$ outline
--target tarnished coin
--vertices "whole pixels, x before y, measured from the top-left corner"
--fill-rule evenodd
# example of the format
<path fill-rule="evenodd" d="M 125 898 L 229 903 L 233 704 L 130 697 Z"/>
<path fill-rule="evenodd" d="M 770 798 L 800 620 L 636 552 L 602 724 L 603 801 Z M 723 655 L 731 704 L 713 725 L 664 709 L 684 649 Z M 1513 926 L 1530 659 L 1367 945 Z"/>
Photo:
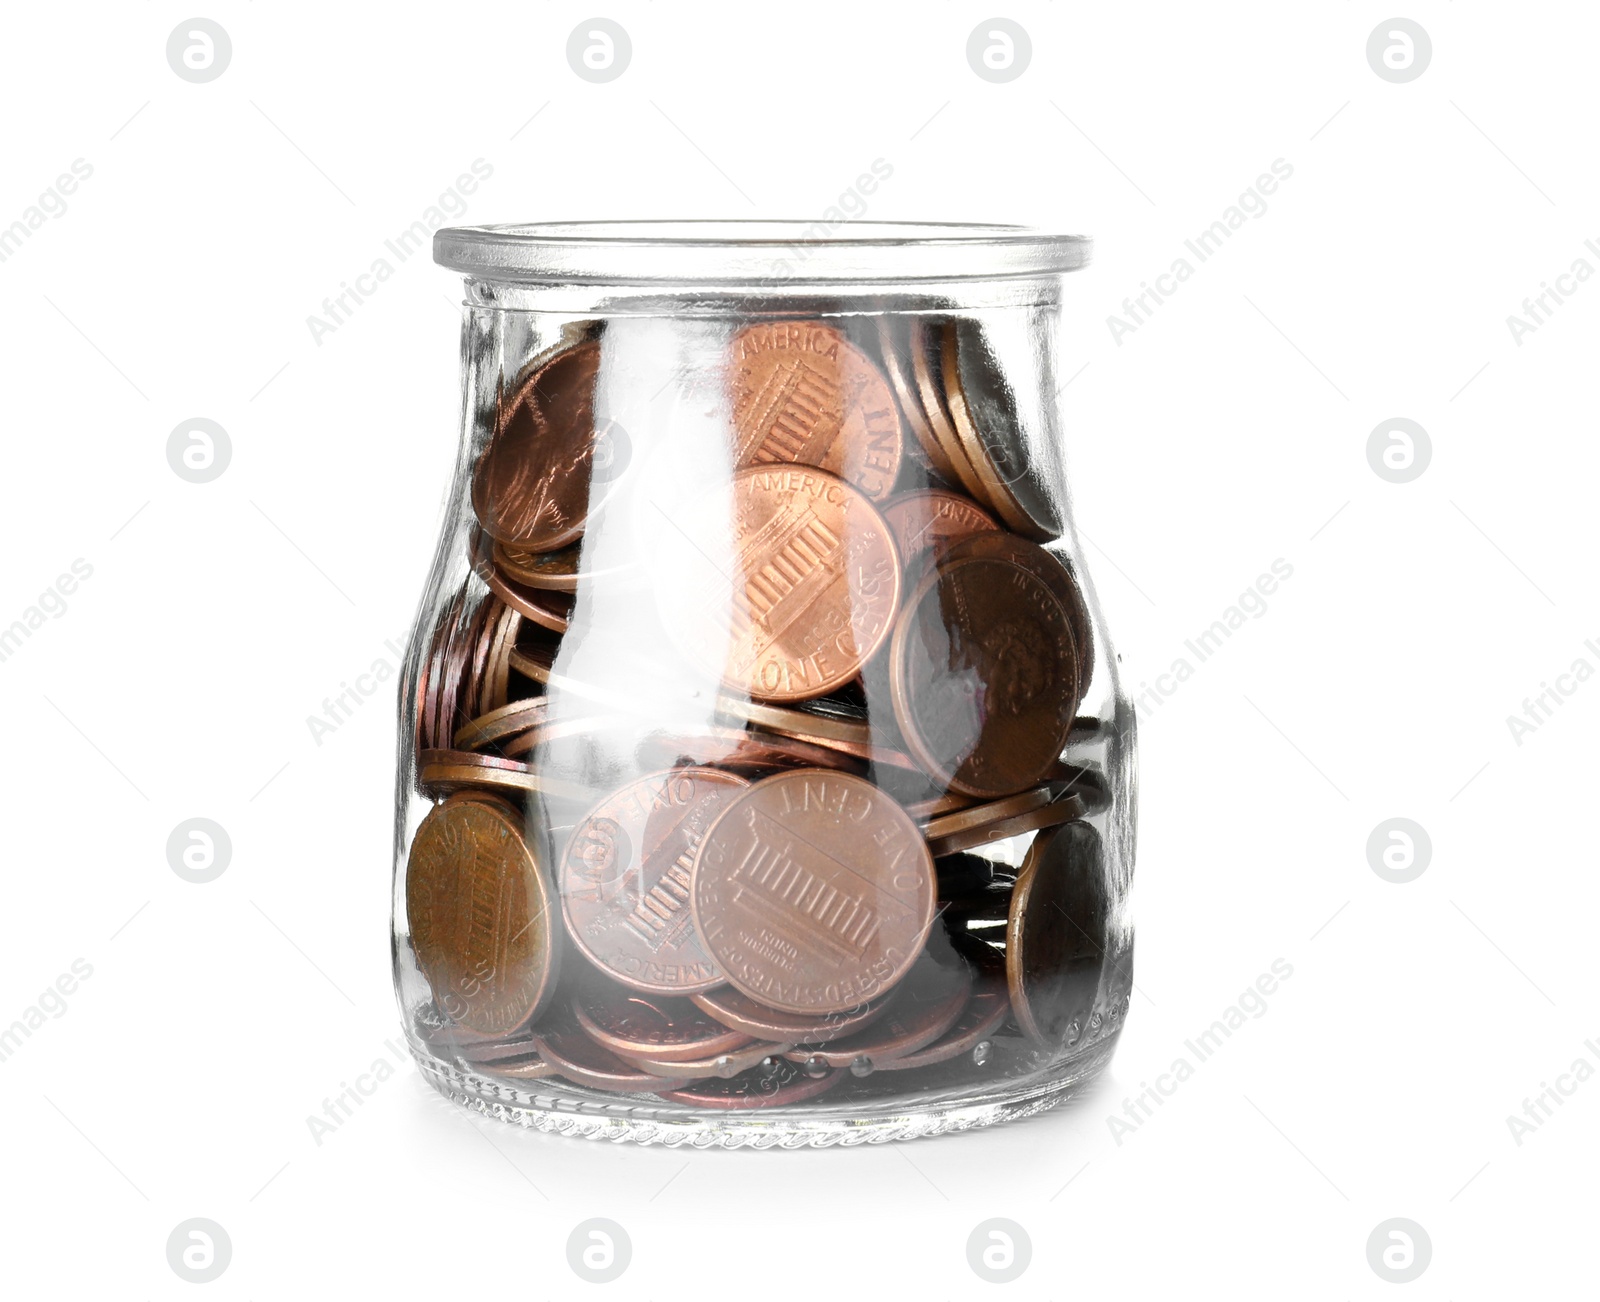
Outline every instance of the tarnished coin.
<path fill-rule="evenodd" d="M 735 988 L 774 1009 L 803 1014 L 837 1012 L 856 1007 L 897 984 L 920 952 L 934 916 L 936 890 L 931 858 L 916 824 L 893 798 L 862 778 L 816 770 L 804 770 L 767 777 L 732 800 L 704 835 L 691 884 L 693 912 L 707 951 Z"/>
<path fill-rule="evenodd" d="M 501 410 L 495 432 L 475 467 L 472 488 L 473 509 L 482 528 L 496 540 L 537 551 L 554 551 L 575 541 L 582 533 L 590 505 L 590 472 L 596 441 L 594 397 L 601 356 L 600 341 L 592 340 L 562 349 L 535 367 Z"/>
<path fill-rule="evenodd" d="M 729 388 L 736 436 L 735 465 L 742 466 L 794 463 L 828 470 L 857 486 L 868 498 L 881 499 L 889 495 L 899 471 L 903 438 L 898 412 L 883 374 L 837 328 L 817 321 L 797 320 L 749 325 L 732 340 Z"/>
<path fill-rule="evenodd" d="M 1051 586 L 1028 569 L 1003 559 L 949 556 L 915 587 L 897 624 L 888 659 L 894 713 L 909 749 L 930 775 L 949 788 L 977 797 L 992 798 L 1019 792 L 1040 782 L 1059 758 L 1076 712 L 1079 676 L 1070 616 Z"/>
<path fill-rule="evenodd" d="M 866 772 L 866 762 L 843 750 L 796 738 L 709 725 L 693 733 L 654 732 L 640 742 L 636 757 L 641 765 L 666 768 L 708 764 L 761 774 L 774 769 L 825 768 L 856 774 Z"/>
<path fill-rule="evenodd" d="M 569 1010 L 558 1009 L 535 1030 L 534 1037 L 540 1056 L 554 1068 L 555 1073 L 575 1083 L 602 1091 L 632 1093 L 657 1093 L 673 1087 L 677 1082 L 650 1074 L 628 1063 L 590 1037 L 577 1022 Z"/>
<path fill-rule="evenodd" d="M 725 975 L 706 950 L 690 907 L 690 876 L 708 826 L 751 784 L 739 776 L 710 768 L 694 767 L 650 774 L 629 783 L 600 802 L 577 827 L 567 845 L 561 871 L 562 903 L 570 935 L 581 951 L 600 970 L 630 988 L 657 994 L 692 994 L 722 984 Z"/>
<path fill-rule="evenodd" d="M 971 981 L 971 970 L 962 962 L 942 965 L 923 953 L 904 980 L 899 996 L 887 1014 L 870 1028 L 829 1044 L 792 1050 L 784 1056 L 813 1070 L 818 1067 L 848 1068 L 860 1077 L 892 1059 L 917 1051 L 940 1037 L 951 1027 L 967 1004 Z"/>
<path fill-rule="evenodd" d="M 478 572 L 490 589 L 498 598 L 525 618 L 553 632 L 566 633 L 574 600 L 571 594 L 546 589 L 530 588 L 515 583 L 491 565 L 478 566 Z"/>
<path fill-rule="evenodd" d="M 890 530 L 871 503 L 857 489 L 823 470 L 756 467 L 735 473 L 730 484 L 670 521 L 675 527 L 663 535 L 663 564 L 654 587 L 661 616 L 672 638 L 690 658 L 721 674 L 730 689 L 765 701 L 788 702 L 824 695 L 851 681 L 889 636 L 900 596 L 900 569 Z"/>
<path fill-rule="evenodd" d="M 886 1071 L 916 1069 L 967 1056 L 977 1065 L 982 1065 L 993 1056 L 992 1037 L 1000 1030 L 1011 1010 L 1004 957 L 989 944 L 961 937 L 953 937 L 956 952 L 972 963 L 973 975 L 969 997 L 957 1019 L 940 1037 L 919 1050 L 879 1064 L 879 1069 Z"/>
<path fill-rule="evenodd" d="M 1060 825 L 1085 816 L 1089 811 L 1080 793 L 1076 791 L 1064 791 L 1046 803 L 1027 810 L 967 827 L 936 839 L 929 837 L 929 852 L 938 857 L 950 855 L 989 843 Z"/>
<path fill-rule="evenodd" d="M 642 993 L 599 981 L 585 983 L 573 999 L 573 1012 L 581 1026 L 593 1039 L 622 1056 L 647 1058 L 664 1062 L 711 1058 L 751 1044 L 752 1036 L 731 1029 L 707 1015 L 687 998 Z"/>
<path fill-rule="evenodd" d="M 925 558 L 941 556 L 954 543 L 977 534 L 998 531 L 999 525 L 970 499 L 957 493 L 939 489 L 921 489 L 897 495 L 883 505 L 883 515 L 894 536 L 904 569 L 909 573 L 918 570 Z"/>
<path fill-rule="evenodd" d="M 662 1099 L 700 1108 L 724 1110 L 744 1110 L 797 1104 L 816 1098 L 846 1079 L 846 1074 L 827 1070 L 816 1076 L 807 1075 L 801 1068 L 780 1058 L 775 1060 L 770 1068 L 759 1067 L 727 1080 L 709 1080 L 691 1088 L 680 1088 L 662 1092 Z"/>
<path fill-rule="evenodd" d="M 694 1004 L 722 1024 L 758 1039 L 791 1043 L 820 1044 L 832 1041 L 870 1025 L 886 1012 L 899 993 L 897 989 L 861 1005 L 841 1012 L 824 1014 L 794 1014 L 766 1007 L 728 985 L 693 997 Z"/>
<path fill-rule="evenodd" d="M 914 760 L 902 751 L 877 743 L 864 711 L 816 708 L 817 702 L 809 702 L 797 708 L 765 704 L 723 694 L 718 699 L 718 713 L 724 717 L 743 719 L 758 728 L 811 745 L 838 751 L 863 761 L 921 772 Z"/>
<path fill-rule="evenodd" d="M 948 483 L 957 485 L 960 481 L 945 451 L 935 436 L 919 398 L 911 366 L 908 322 L 897 316 L 885 315 L 877 318 L 879 352 L 905 426 L 911 430 L 916 444 L 936 473 Z"/>
<path fill-rule="evenodd" d="M 1059 466 L 1039 466 L 1030 459 L 1030 439 L 1019 418 L 1020 405 L 997 356 L 988 330 L 976 320 L 958 319 L 947 324 L 943 335 L 941 359 L 944 396 L 959 439 L 982 483 L 981 499 L 987 501 L 1011 529 L 1038 543 L 1059 537 L 1064 526 L 1059 506 L 1065 495 Z"/>
<path fill-rule="evenodd" d="M 692 1060 L 673 1060 L 652 1058 L 635 1054 L 618 1054 L 631 1064 L 656 1076 L 681 1081 L 731 1078 L 780 1056 L 791 1048 L 790 1044 L 754 1042 L 708 1057 Z"/>
<path fill-rule="evenodd" d="M 953 473 L 950 485 L 960 488 L 979 502 L 988 503 L 983 485 L 954 426 L 948 409 L 942 378 L 942 343 L 946 326 L 944 322 L 914 316 L 909 323 L 909 351 L 915 387 L 930 428 Z"/>
<path fill-rule="evenodd" d="M 983 558 L 1006 561 L 1029 571 L 1048 585 L 1066 610 L 1072 626 L 1074 647 L 1079 658 L 1079 697 L 1086 692 L 1094 670 L 1094 643 L 1092 626 L 1083 593 L 1068 563 L 1046 549 L 1002 531 L 991 534 L 974 534 L 951 545 L 946 559 Z"/>
<path fill-rule="evenodd" d="M 628 573 L 631 567 L 617 566 L 599 569 L 583 564 L 583 544 L 581 540 L 555 552 L 539 552 L 500 542 L 494 542 L 491 555 L 493 565 L 508 579 L 527 588 L 574 594 L 582 583 L 614 579 Z"/>
<path fill-rule="evenodd" d="M 429 812 L 420 825 L 411 846 L 406 869 L 406 910 L 413 950 L 441 1011 L 452 1020 L 475 1031 L 503 1034 L 535 1017 L 554 985 L 560 938 L 546 878 L 522 837 L 521 822 L 486 800 L 450 799 Z"/>
<path fill-rule="evenodd" d="M 546 722 L 550 698 L 539 696 L 510 702 L 497 709 L 481 714 L 457 730 L 452 744 L 459 750 L 476 750 L 514 737 Z"/>
<path fill-rule="evenodd" d="M 1030 849 L 1015 884 L 1006 931 L 1007 972 L 1011 1003 L 1019 1026 L 1033 1040 L 1052 1049 L 1074 1042 L 1088 1025 L 1095 1003 L 1105 958 L 1109 913 L 1109 894 L 1102 841 L 1090 823 L 1075 822 L 1038 836 Z"/>
<path fill-rule="evenodd" d="M 476 705 L 471 717 L 477 717 L 498 709 L 506 703 L 509 693 L 510 653 L 522 625 L 523 615 L 514 606 L 502 605 L 490 629 L 489 645 Z"/>

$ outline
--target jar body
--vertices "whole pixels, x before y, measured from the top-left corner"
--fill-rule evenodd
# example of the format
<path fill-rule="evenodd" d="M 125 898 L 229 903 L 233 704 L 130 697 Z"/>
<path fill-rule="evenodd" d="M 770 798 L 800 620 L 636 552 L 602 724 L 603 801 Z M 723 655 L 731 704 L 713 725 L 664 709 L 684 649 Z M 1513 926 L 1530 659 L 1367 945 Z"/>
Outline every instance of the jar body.
<path fill-rule="evenodd" d="M 394 956 L 397 995 L 413 1052 L 429 1081 L 454 1100 L 521 1124 L 593 1137 L 704 1144 L 862 1142 L 969 1127 L 1043 1110 L 1106 1065 L 1132 991 L 1133 721 L 1072 524 L 1057 406 L 1059 278 L 925 287 L 897 283 L 597 286 L 468 281 L 462 449 L 403 675 L 395 837 Z"/>

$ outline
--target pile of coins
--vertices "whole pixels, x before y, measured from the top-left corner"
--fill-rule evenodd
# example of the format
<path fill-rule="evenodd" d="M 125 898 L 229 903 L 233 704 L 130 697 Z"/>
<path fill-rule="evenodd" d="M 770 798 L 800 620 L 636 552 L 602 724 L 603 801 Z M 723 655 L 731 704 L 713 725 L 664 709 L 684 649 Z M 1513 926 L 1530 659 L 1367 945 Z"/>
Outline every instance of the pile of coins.
<path fill-rule="evenodd" d="M 625 433 L 598 410 L 607 325 L 577 326 L 503 388 L 471 474 L 470 572 L 425 635 L 410 684 L 416 787 L 433 801 L 409 846 L 404 897 L 411 952 L 432 996 L 413 1028 L 427 1051 L 493 1082 L 559 1077 L 571 1084 L 717 1110 L 804 1102 L 848 1080 L 892 1073 L 897 1089 L 984 1072 L 1007 1036 L 1037 1065 L 1087 1040 L 1107 1009 L 1102 976 L 1110 908 L 1104 846 L 1088 818 L 1108 805 L 1104 776 L 1064 760 L 1074 735 L 1100 726 L 1078 714 L 1095 672 L 1092 622 L 1071 566 L 1043 546 L 1063 533 L 1063 492 L 1029 457 L 1014 391 L 978 321 L 889 314 L 844 325 L 820 319 L 762 321 L 731 332 L 711 369 L 728 438 L 723 473 L 652 538 L 648 582 L 630 589 L 630 618 L 648 608 L 653 656 L 674 658 L 715 686 L 698 724 L 653 718 L 625 684 L 573 673 L 586 593 L 628 576 L 602 567 L 592 543 L 604 514 L 622 509 L 608 491 Z M 1020 865 L 973 851 L 1030 835 Z"/>

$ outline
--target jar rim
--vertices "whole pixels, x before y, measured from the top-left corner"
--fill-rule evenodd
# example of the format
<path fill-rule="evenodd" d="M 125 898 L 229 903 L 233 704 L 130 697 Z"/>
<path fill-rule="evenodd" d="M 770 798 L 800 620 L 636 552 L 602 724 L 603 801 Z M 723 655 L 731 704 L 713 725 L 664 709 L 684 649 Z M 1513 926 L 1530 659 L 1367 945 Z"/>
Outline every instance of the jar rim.
<path fill-rule="evenodd" d="M 1093 250 L 1090 237 L 1006 224 L 895 221 L 695 220 L 570 221 L 443 228 L 434 234 L 434 261 L 469 278 L 539 283 L 578 282 L 608 284 L 732 283 L 758 284 L 951 281 L 1051 277 L 1086 266 Z"/>

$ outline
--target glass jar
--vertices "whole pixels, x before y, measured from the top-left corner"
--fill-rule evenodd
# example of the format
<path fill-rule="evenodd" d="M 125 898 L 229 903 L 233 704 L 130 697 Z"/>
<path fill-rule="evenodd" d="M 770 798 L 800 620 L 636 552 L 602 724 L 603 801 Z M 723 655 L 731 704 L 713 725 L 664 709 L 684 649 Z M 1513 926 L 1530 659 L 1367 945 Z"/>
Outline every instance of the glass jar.
<path fill-rule="evenodd" d="M 394 958 L 397 993 L 411 1047 L 427 1079 L 456 1102 L 528 1126 L 588 1137 L 702 1145 L 854 1143 L 941 1133 L 1033 1114 L 1059 1101 L 1108 1063 L 1130 1002 L 1135 794 L 1133 720 L 1073 525 L 1063 468 L 1056 336 L 1063 274 L 1087 263 L 1089 240 L 1010 227 L 857 223 L 828 240 L 795 222 L 569 224 L 447 229 L 435 235 L 435 260 L 466 277 L 463 432 L 453 485 L 403 673 L 395 833 Z"/>

